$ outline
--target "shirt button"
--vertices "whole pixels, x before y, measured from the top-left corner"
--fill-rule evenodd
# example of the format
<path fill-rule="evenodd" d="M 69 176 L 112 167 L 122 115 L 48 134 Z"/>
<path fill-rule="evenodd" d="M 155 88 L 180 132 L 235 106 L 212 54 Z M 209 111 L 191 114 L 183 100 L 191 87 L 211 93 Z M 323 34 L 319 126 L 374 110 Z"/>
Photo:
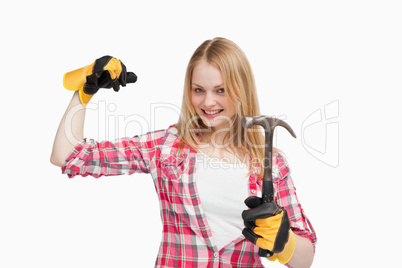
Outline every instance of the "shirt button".
<path fill-rule="evenodd" d="M 219 254 L 218 252 L 215 252 L 214 255 L 215 258 L 218 258 Z"/>
<path fill-rule="evenodd" d="M 257 191 L 253 189 L 252 188 L 251 193 L 255 194 L 256 192 Z"/>

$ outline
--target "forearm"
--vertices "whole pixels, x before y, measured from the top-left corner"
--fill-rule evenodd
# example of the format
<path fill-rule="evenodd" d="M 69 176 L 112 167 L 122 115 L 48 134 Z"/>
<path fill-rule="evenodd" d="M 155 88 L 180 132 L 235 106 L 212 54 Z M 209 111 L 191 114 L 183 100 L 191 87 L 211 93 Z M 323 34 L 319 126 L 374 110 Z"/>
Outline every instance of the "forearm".
<path fill-rule="evenodd" d="M 51 157 L 50 159 L 51 163 L 57 166 L 62 166 L 65 160 L 68 155 L 72 150 L 77 143 L 83 139 L 83 134 L 85 115 L 85 107 L 81 104 L 79 96 L 78 91 L 75 91 L 73 96 L 62 118 L 57 131 L 54 142 Z"/>
<path fill-rule="evenodd" d="M 292 257 L 288 263 L 292 268 L 307 268 L 311 266 L 314 258 L 314 249 L 312 244 L 310 240 L 306 238 L 296 235 L 295 234 L 296 241 L 296 245 L 295 250 Z"/>

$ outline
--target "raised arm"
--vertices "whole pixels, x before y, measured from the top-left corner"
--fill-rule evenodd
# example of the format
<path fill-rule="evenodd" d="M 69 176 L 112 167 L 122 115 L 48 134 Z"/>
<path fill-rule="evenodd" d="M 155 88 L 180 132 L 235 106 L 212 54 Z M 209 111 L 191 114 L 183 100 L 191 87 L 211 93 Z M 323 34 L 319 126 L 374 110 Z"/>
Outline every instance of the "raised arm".
<path fill-rule="evenodd" d="M 90 65 L 84 67 L 67 73 L 63 76 L 63 84 L 66 89 L 75 91 L 71 101 L 66 110 L 59 125 L 54 142 L 50 160 L 52 164 L 61 167 L 64 163 L 66 158 L 77 143 L 83 139 L 83 133 L 85 114 L 85 107 L 94 94 L 101 88 L 113 88 L 114 91 L 118 91 L 121 86 L 125 87 L 127 83 L 132 83 L 136 82 L 137 78 L 135 74 L 131 72 L 127 72 L 125 65 L 121 61 L 110 56 L 105 56 L 98 59 Z"/>
<path fill-rule="evenodd" d="M 85 117 L 86 109 L 81 103 L 79 96 L 79 92 L 75 91 L 73 96 L 61 120 L 54 140 L 52 152 L 50 160 L 52 164 L 61 167 L 64 163 L 65 159 L 72 150 L 77 143 L 83 139 L 83 133 Z"/>

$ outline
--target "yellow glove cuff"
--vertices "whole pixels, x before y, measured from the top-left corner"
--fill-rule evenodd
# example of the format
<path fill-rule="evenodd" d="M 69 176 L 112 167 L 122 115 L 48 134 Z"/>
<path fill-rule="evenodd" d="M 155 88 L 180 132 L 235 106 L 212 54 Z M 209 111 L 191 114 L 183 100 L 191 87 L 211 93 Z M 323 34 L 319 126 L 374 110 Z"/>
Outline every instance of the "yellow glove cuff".
<path fill-rule="evenodd" d="M 63 79 L 63 84 L 66 89 L 73 91 L 79 91 L 79 94 L 80 100 L 83 106 L 86 106 L 88 102 L 89 102 L 93 95 L 84 94 L 83 87 L 86 80 L 86 73 L 87 67 L 83 67 L 83 68 L 78 69 L 64 74 Z"/>
<path fill-rule="evenodd" d="M 295 234 L 291 231 L 293 230 L 289 230 L 289 237 L 288 241 L 285 245 L 285 247 L 283 251 L 279 253 L 276 253 L 272 256 L 268 258 L 267 259 L 271 261 L 275 261 L 278 260 L 281 264 L 285 264 L 289 262 L 295 250 L 296 245 L 296 241 Z"/>
<path fill-rule="evenodd" d="M 67 89 L 73 91 L 79 90 L 81 87 L 82 89 L 85 82 L 85 75 L 84 71 L 85 67 L 74 70 L 64 74 L 63 79 L 63 86 Z"/>

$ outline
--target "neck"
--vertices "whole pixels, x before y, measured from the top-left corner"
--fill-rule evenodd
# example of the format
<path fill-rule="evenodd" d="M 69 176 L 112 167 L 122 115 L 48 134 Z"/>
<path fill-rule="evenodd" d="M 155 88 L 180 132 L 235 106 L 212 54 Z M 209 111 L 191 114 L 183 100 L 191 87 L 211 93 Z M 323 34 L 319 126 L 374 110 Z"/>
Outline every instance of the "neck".
<path fill-rule="evenodd" d="M 205 137 L 204 142 L 209 143 L 212 147 L 221 148 L 230 147 L 231 145 L 229 142 L 230 138 L 229 137 L 229 131 L 228 131 L 221 129 L 217 129 L 219 130 L 212 129 L 212 132 L 205 135 Z"/>

